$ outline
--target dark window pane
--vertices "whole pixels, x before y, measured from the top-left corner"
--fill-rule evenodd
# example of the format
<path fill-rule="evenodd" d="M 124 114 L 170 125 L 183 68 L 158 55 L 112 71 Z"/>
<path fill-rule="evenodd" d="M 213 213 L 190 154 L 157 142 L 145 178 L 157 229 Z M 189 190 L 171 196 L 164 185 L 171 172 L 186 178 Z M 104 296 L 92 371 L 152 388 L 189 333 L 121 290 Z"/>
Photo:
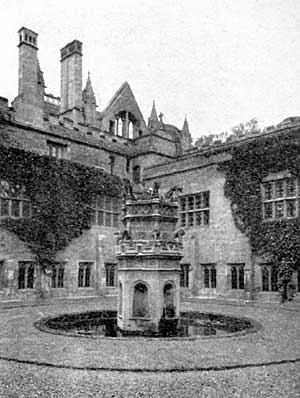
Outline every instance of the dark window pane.
<path fill-rule="evenodd" d="M 118 214 L 113 214 L 113 225 L 114 227 L 118 227 L 119 225 L 119 218 Z"/>
<path fill-rule="evenodd" d="M 216 288 L 216 271 L 215 267 L 212 267 L 211 270 L 211 288 Z"/>
<path fill-rule="evenodd" d="M 188 213 L 188 226 L 193 226 L 194 224 L 194 213 Z"/>
<path fill-rule="evenodd" d="M 282 180 L 275 182 L 275 188 L 276 198 L 283 198 L 284 196 L 284 185 Z"/>
<path fill-rule="evenodd" d="M 110 213 L 105 213 L 105 226 L 111 226 L 111 218 L 112 214 Z"/>
<path fill-rule="evenodd" d="M 193 196 L 189 196 L 188 199 L 188 208 L 189 210 L 193 210 L 194 208 L 194 198 Z"/>
<path fill-rule="evenodd" d="M 112 198 L 110 197 L 106 197 L 105 202 L 105 208 L 107 211 L 111 211 L 112 209 Z"/>
<path fill-rule="evenodd" d="M 209 269 L 206 267 L 204 267 L 204 286 L 205 288 L 209 288 L 210 287 L 209 278 L 210 280 L 209 275 Z"/>
<path fill-rule="evenodd" d="M 64 286 L 64 267 L 62 264 L 60 267 L 59 265 L 58 276 L 58 280 L 57 287 L 59 288 L 63 288 Z"/>
<path fill-rule="evenodd" d="M 276 267 L 271 267 L 271 291 L 278 291 L 278 273 Z"/>
<path fill-rule="evenodd" d="M 203 192 L 203 208 L 208 208 L 209 206 L 209 191 L 205 192 Z"/>
<path fill-rule="evenodd" d="M 195 197 L 195 208 L 198 209 L 202 207 L 202 205 L 201 194 L 197 194 Z"/>
<path fill-rule="evenodd" d="M 98 217 L 98 225 L 104 225 L 104 213 L 102 211 L 98 211 L 97 213 Z"/>
<path fill-rule="evenodd" d="M 286 183 L 287 196 L 289 197 L 296 196 L 296 180 L 292 178 L 290 179 L 288 179 Z"/>
<path fill-rule="evenodd" d="M 267 268 L 265 267 L 263 268 L 262 269 L 262 290 L 265 291 L 269 291 L 269 272 Z"/>
<path fill-rule="evenodd" d="M 92 210 L 91 208 L 91 224 L 93 225 L 97 224 L 97 217 L 96 219 L 97 212 L 96 210 Z"/>
<path fill-rule="evenodd" d="M 265 219 L 269 219 L 273 218 L 273 204 L 271 203 L 264 203 L 264 213 Z"/>
<path fill-rule="evenodd" d="M 22 204 L 22 214 L 24 218 L 29 218 L 31 214 L 30 215 L 31 211 L 31 205 L 29 201 L 23 201 Z"/>
<path fill-rule="evenodd" d="M 80 266 L 78 270 L 78 287 L 83 287 L 83 283 L 84 271 L 83 266 Z"/>
<path fill-rule="evenodd" d="M 275 217 L 278 218 L 282 218 L 284 215 L 284 202 L 282 201 L 279 201 L 275 202 Z"/>
<path fill-rule="evenodd" d="M 98 209 L 102 209 L 103 211 L 104 207 L 104 197 L 102 196 L 98 196 L 97 199 L 97 207 Z"/>
<path fill-rule="evenodd" d="M 32 289 L 33 289 L 34 285 L 34 265 L 32 264 L 30 264 L 27 269 L 27 288 Z"/>
<path fill-rule="evenodd" d="M 52 288 L 57 288 L 57 267 L 55 266 L 53 266 L 52 269 L 51 284 Z"/>
<path fill-rule="evenodd" d="M 113 212 L 117 212 L 116 213 L 120 212 L 120 202 L 118 198 L 113 198 L 112 202 L 112 206 Z"/>
<path fill-rule="evenodd" d="M 239 289 L 244 289 L 244 267 L 241 266 L 239 269 Z"/>
<path fill-rule="evenodd" d="M 180 213 L 181 226 L 184 227 L 186 226 L 186 215 L 187 214 L 183 213 L 181 215 Z"/>
<path fill-rule="evenodd" d="M 237 275 L 237 271 L 236 267 L 232 267 L 231 272 L 231 288 L 233 289 L 237 289 L 238 287 L 238 285 L 237 280 L 238 282 Z"/>
<path fill-rule="evenodd" d="M 181 198 L 181 202 L 180 200 L 181 206 L 181 211 L 185 211 L 186 209 L 186 198 Z"/>
<path fill-rule="evenodd" d="M 1 215 L 2 217 L 6 217 L 9 216 L 9 199 L 7 199 L 1 198 Z"/>
<path fill-rule="evenodd" d="M 209 210 L 205 210 L 207 211 L 203 211 L 203 223 L 204 225 L 208 225 L 209 223 Z"/>
<path fill-rule="evenodd" d="M 19 264 L 18 277 L 18 289 L 25 289 L 25 282 L 26 268 L 25 264 L 21 263 L 23 264 Z"/>
<path fill-rule="evenodd" d="M 287 217 L 295 217 L 296 215 L 296 200 L 288 200 L 287 199 L 286 204 Z"/>
<path fill-rule="evenodd" d="M 180 282 L 180 286 L 183 287 L 188 287 L 189 285 L 189 264 L 181 264 Z"/>
<path fill-rule="evenodd" d="M 87 265 L 85 269 L 85 287 L 90 287 L 90 279 L 91 269 L 89 265 Z"/>
<path fill-rule="evenodd" d="M 198 212 L 194 214 L 196 214 L 196 225 L 199 226 L 202 224 L 202 212 Z"/>
<path fill-rule="evenodd" d="M 106 270 L 106 286 L 113 287 L 115 284 L 115 276 L 116 268 L 115 264 L 108 264 L 105 266 Z"/>
<path fill-rule="evenodd" d="M 12 200 L 12 204 L 11 213 L 12 217 L 18 217 L 16 218 L 20 217 L 20 201 L 18 200 Z"/>
<path fill-rule="evenodd" d="M 273 198 L 273 187 L 271 183 L 268 183 L 264 185 L 264 194 L 265 200 L 269 200 Z"/>

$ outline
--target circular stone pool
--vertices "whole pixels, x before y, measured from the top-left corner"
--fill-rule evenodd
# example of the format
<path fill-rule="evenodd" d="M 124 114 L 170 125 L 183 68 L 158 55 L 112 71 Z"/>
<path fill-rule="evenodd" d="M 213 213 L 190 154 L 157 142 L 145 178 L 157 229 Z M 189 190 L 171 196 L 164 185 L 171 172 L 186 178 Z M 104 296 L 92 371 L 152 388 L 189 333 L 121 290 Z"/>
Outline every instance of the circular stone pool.
<path fill-rule="evenodd" d="M 186 312 L 181 312 L 179 327 L 175 329 L 170 322 L 170 329 L 167 325 L 160 334 L 150 335 L 138 335 L 138 337 L 181 338 L 197 338 L 205 336 L 216 336 L 220 337 L 233 336 L 237 334 L 243 334 L 257 331 L 262 327 L 255 321 L 245 318 L 241 318 L 213 313 L 206 313 L 191 311 Z M 64 314 L 56 317 L 46 318 L 40 320 L 33 325 L 41 331 L 57 334 L 61 334 L 69 336 L 94 337 L 101 337 L 99 338 L 109 337 L 114 338 L 119 337 L 124 338 L 137 337 L 137 334 L 123 335 L 117 326 L 117 312 L 104 310 L 102 311 L 95 311 L 82 313 Z"/>

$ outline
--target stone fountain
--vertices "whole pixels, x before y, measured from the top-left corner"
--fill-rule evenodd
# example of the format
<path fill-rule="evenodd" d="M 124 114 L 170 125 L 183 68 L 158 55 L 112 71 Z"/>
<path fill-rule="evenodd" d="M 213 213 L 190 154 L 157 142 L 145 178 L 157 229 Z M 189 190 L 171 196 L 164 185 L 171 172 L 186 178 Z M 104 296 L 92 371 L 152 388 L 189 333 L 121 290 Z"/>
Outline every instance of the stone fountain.
<path fill-rule="evenodd" d="M 175 186 L 164 197 L 159 194 L 159 185 L 155 183 L 153 189 L 147 191 L 143 189 L 134 191 L 128 182 L 125 190 L 123 210 L 123 219 L 124 229 L 118 241 L 116 249 L 116 255 L 119 264 L 118 273 L 118 283 L 119 293 L 117 323 L 118 327 L 122 334 L 167 335 L 179 327 L 180 310 L 180 261 L 182 257 L 182 230 L 176 230 L 178 205 L 176 201 L 178 190 Z"/>

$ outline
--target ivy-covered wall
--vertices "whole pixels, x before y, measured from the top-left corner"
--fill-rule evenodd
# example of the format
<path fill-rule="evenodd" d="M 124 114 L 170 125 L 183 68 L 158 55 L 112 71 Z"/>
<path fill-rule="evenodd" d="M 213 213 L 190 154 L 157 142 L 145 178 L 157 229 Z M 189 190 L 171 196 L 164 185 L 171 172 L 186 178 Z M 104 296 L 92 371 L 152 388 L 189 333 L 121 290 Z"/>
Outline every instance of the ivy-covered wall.
<path fill-rule="evenodd" d="M 260 256 L 264 256 L 279 268 L 279 288 L 285 297 L 286 293 L 286 285 L 290 283 L 293 270 L 300 265 L 300 218 L 282 219 L 267 221 L 263 221 L 261 186 L 263 179 L 271 173 L 279 173 L 288 170 L 293 177 L 300 177 L 300 132 L 293 130 L 282 134 L 263 137 L 232 148 L 232 160 L 225 163 L 220 167 L 226 172 L 226 180 L 224 190 L 225 196 L 231 201 L 231 207 L 236 226 L 241 231 L 248 237 L 253 253 Z"/>
<path fill-rule="evenodd" d="M 100 170 L 62 159 L 60 160 L 46 156 L 42 156 L 19 149 L 0 146 L 0 179 L 10 183 L 24 185 L 26 191 L 26 195 L 30 198 L 32 206 L 32 216 L 28 218 L 2 220 L 1 227 L 15 233 L 19 238 L 27 243 L 41 265 L 45 266 L 54 259 L 57 251 L 64 249 L 73 239 L 80 236 L 83 231 L 90 228 L 90 203 L 93 196 L 102 194 L 114 196 L 121 196 L 121 180 L 117 177 L 106 173 Z"/>

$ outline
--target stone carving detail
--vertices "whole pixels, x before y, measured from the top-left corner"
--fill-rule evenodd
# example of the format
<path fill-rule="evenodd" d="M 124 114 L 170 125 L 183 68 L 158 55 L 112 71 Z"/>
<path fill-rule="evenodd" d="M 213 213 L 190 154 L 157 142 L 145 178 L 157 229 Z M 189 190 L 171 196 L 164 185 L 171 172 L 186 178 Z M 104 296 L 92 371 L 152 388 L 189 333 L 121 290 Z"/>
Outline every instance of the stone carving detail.
<path fill-rule="evenodd" d="M 159 240 L 160 238 L 160 233 L 161 233 L 159 229 L 155 229 L 154 231 L 153 229 L 153 237 L 155 240 Z"/>
<path fill-rule="evenodd" d="M 165 199 L 171 201 L 177 201 L 179 196 L 179 193 L 182 193 L 183 189 L 181 189 L 183 188 L 176 185 L 175 186 L 169 189 L 165 195 Z"/>

